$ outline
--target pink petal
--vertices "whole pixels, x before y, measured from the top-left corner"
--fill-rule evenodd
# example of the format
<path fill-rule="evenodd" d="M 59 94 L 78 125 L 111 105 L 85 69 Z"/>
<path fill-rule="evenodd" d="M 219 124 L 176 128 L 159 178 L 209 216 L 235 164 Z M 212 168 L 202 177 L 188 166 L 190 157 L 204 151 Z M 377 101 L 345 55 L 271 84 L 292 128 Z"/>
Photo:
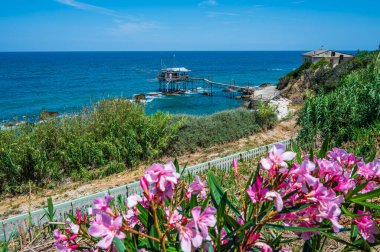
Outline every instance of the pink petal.
<path fill-rule="evenodd" d="M 296 153 L 292 152 L 288 151 L 290 152 L 286 152 L 282 154 L 282 159 L 285 161 L 289 161 L 293 160 L 293 159 L 296 155 Z"/>
<path fill-rule="evenodd" d="M 191 210 L 191 211 L 194 221 L 194 222 L 198 222 L 199 217 L 201 212 L 201 207 L 199 206 L 195 207 Z"/>
<path fill-rule="evenodd" d="M 107 235 L 109 231 L 105 226 L 101 225 L 96 222 L 93 222 L 91 226 L 89 227 L 88 231 L 91 236 L 97 237 L 101 237 Z"/>
<path fill-rule="evenodd" d="M 269 200 L 274 201 L 274 206 L 275 204 L 276 210 L 277 212 L 281 212 L 283 208 L 283 201 L 281 197 L 277 192 L 271 191 L 266 193 L 265 198 Z"/>
<path fill-rule="evenodd" d="M 260 163 L 262 167 L 263 168 L 267 170 L 271 169 L 272 165 L 272 161 L 269 161 L 271 160 L 267 158 L 263 158 L 260 162 Z"/>
<path fill-rule="evenodd" d="M 124 233 L 120 231 L 118 232 L 117 232 L 115 236 L 119 239 L 122 240 L 126 238 L 126 237 L 125 233 Z"/>
<path fill-rule="evenodd" d="M 181 248 L 183 251 L 184 252 L 191 252 L 192 250 L 191 244 L 191 240 L 190 239 L 182 238 L 181 241 Z"/>
<path fill-rule="evenodd" d="M 286 148 L 285 149 L 285 145 L 281 144 L 275 144 L 272 148 L 274 154 L 280 154 L 284 153 Z"/>
<path fill-rule="evenodd" d="M 201 235 L 197 232 L 197 233 L 191 240 L 193 244 L 194 247 L 196 248 L 200 247 L 203 241 L 203 239 Z"/>
<path fill-rule="evenodd" d="M 107 249 L 111 246 L 113 238 L 114 238 L 114 234 L 111 233 L 106 236 L 96 244 L 96 246 L 101 248 L 103 249 Z"/>

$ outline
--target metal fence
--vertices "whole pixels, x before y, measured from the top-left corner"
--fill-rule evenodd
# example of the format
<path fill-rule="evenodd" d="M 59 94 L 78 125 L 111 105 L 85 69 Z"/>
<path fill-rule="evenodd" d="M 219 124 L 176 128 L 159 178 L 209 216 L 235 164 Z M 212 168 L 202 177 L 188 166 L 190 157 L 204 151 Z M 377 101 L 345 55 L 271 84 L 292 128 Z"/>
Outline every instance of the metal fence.
<path fill-rule="evenodd" d="M 116 197 L 121 196 L 124 200 L 130 195 L 134 193 L 141 194 L 141 189 L 138 181 L 122 186 L 121 186 L 80 198 L 70 201 L 54 205 L 54 208 L 56 212 L 55 217 L 56 221 L 63 221 L 66 214 L 75 212 L 76 210 L 80 209 L 84 210 L 91 206 L 94 198 L 101 197 L 106 193 L 108 193 Z M 0 221 L 0 241 L 3 240 L 8 239 L 12 233 L 23 232 L 27 232 L 30 228 L 31 225 L 36 226 L 41 226 L 48 221 L 45 217 L 45 209 L 39 209 L 41 210 L 34 211 L 29 214 L 23 214 Z M 275 143 L 260 147 L 228 156 L 185 168 L 183 175 L 193 174 L 194 175 L 212 167 L 220 169 L 230 169 L 234 158 L 238 160 L 247 161 L 265 154 Z M 290 148 L 292 144 L 292 139 L 276 142 L 284 144 L 286 148 Z"/>

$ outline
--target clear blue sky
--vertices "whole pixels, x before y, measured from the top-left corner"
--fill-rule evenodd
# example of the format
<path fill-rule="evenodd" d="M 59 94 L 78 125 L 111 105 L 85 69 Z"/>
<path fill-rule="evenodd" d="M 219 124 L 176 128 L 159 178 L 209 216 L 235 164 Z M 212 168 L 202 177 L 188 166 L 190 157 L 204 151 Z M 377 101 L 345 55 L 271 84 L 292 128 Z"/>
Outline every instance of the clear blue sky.
<path fill-rule="evenodd" d="M 60 0 L 0 0 L 0 51 L 66 51 L 99 50 L 263 50 L 305 50 L 318 48 L 323 44 L 325 48 L 346 50 L 367 49 L 376 49 L 380 42 L 380 0 L 228 0 L 174 0 Z"/>

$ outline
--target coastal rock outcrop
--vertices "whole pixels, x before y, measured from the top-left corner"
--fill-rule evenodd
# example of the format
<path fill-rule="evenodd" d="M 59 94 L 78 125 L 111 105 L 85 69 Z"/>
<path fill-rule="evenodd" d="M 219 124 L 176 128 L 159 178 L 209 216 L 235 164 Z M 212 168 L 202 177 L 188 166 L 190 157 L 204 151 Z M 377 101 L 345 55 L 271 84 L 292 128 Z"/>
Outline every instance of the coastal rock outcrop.
<path fill-rule="evenodd" d="M 283 118 L 287 117 L 290 111 L 289 110 L 289 105 L 291 102 L 291 101 L 285 98 L 281 97 L 280 98 L 274 99 L 269 102 L 269 105 L 275 108 L 276 109 L 277 117 L 278 120 L 282 120 Z"/>

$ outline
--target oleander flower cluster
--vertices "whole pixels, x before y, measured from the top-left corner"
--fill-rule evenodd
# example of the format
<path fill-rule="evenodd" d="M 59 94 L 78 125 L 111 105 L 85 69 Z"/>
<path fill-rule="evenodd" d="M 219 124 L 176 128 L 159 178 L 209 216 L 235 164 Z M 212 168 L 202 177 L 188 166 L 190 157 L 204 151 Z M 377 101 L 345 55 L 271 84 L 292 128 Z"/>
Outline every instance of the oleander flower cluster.
<path fill-rule="evenodd" d="M 335 148 L 328 152 L 322 150 L 316 155 L 312 153 L 303 156 L 291 151 L 286 151 L 284 145 L 276 144 L 269 151 L 268 155 L 259 162 L 257 168 L 252 168 L 251 176 L 242 176 L 239 172 L 238 160 L 234 159 L 231 164 L 231 173 L 226 172 L 226 178 L 218 179 L 212 171 L 207 174 L 191 176 L 181 176 L 179 167 L 170 162 L 164 165 L 154 164 L 148 168 L 140 179 L 141 194 L 131 194 L 124 201 L 122 196 L 114 197 L 110 195 L 95 199 L 92 207 L 85 214 L 78 210 L 76 216 L 69 215 L 64 227 L 53 231 L 57 251 L 232 251 L 290 251 L 301 243 L 316 251 L 322 251 L 329 240 L 340 243 L 347 250 L 365 250 L 380 243 L 379 217 L 380 177 L 380 160 L 376 159 L 368 162 L 341 149 Z M 235 187 L 233 191 L 223 189 L 223 180 L 234 180 Z M 289 242 L 289 234 L 292 234 L 293 245 Z"/>

